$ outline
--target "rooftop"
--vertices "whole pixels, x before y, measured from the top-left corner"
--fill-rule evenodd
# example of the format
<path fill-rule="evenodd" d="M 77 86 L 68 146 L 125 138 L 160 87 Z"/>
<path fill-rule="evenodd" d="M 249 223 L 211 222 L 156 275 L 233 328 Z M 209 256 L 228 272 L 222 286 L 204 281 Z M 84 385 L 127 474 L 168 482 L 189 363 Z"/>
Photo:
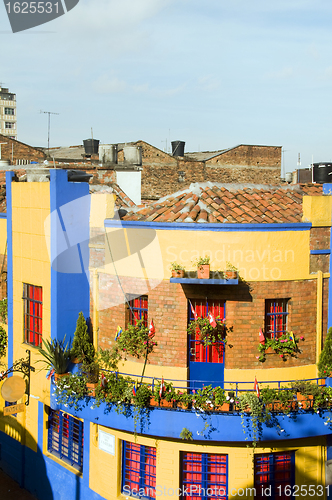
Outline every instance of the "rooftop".
<path fill-rule="evenodd" d="M 206 182 L 204 183 L 193 183 L 188 188 L 162 198 L 157 201 L 145 206 L 133 207 L 123 219 L 134 221 L 217 223 L 297 223 L 302 221 L 302 200 L 304 195 L 322 195 L 322 185 L 297 185 L 277 186 L 246 184 L 227 184 Z"/>

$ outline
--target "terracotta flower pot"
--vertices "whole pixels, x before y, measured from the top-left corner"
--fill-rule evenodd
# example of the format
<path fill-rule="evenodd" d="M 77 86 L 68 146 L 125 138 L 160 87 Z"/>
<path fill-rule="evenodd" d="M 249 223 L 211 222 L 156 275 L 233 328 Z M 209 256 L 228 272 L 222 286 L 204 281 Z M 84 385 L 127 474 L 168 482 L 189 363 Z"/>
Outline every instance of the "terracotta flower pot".
<path fill-rule="evenodd" d="M 99 383 L 86 383 L 86 386 L 88 390 L 88 396 L 95 397 L 95 389 L 97 388 L 98 384 Z"/>
<path fill-rule="evenodd" d="M 226 270 L 225 273 L 226 280 L 227 279 L 237 279 L 237 271 Z"/>
<path fill-rule="evenodd" d="M 177 278 L 183 278 L 184 276 L 185 271 L 183 270 L 172 270 L 172 277 Z"/>
<path fill-rule="evenodd" d="M 225 402 L 221 405 L 216 406 L 214 407 L 214 411 L 227 412 L 230 410 L 230 404 Z"/>
<path fill-rule="evenodd" d="M 54 373 L 54 381 L 56 382 L 62 378 L 63 377 L 67 375 L 69 375 L 69 373 L 60 374 L 56 373 Z"/>
<path fill-rule="evenodd" d="M 197 278 L 200 279 L 209 279 L 210 269 L 210 265 L 208 264 L 204 264 L 206 265 L 202 265 L 197 268 Z"/>

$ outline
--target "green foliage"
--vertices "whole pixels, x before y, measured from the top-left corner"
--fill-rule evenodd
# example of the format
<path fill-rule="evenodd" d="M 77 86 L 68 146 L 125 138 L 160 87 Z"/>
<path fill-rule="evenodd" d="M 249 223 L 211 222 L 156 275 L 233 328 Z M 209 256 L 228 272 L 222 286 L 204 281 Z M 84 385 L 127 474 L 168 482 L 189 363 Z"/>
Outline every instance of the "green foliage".
<path fill-rule="evenodd" d="M 328 331 L 327 336 L 325 340 L 324 346 L 319 358 L 318 367 L 318 371 L 319 377 L 330 377 L 332 370 L 332 327 L 330 327 Z"/>
<path fill-rule="evenodd" d="M 82 312 L 80 312 L 77 321 L 71 353 L 73 357 L 77 357 L 81 362 L 85 359 L 87 363 L 91 363 L 94 359 L 95 355 L 95 349 L 91 341 L 90 336 L 88 332 L 88 327 L 85 320 L 84 316 Z"/>
<path fill-rule="evenodd" d="M 185 268 L 181 265 L 176 262 L 172 262 L 170 265 L 170 270 L 178 271 L 180 270 L 185 271 Z"/>
<path fill-rule="evenodd" d="M 214 343 L 222 341 L 226 344 L 228 342 L 226 341 L 227 329 L 225 323 L 218 321 L 218 317 L 216 320 L 217 325 L 214 329 L 210 323 L 209 318 L 199 318 L 195 320 L 190 321 L 187 330 L 188 334 L 193 336 L 196 340 L 198 335 L 200 341 L 205 347 Z"/>
<path fill-rule="evenodd" d="M 259 425 L 270 420 L 271 416 L 270 412 L 266 410 L 264 403 L 260 400 L 254 392 L 248 392 L 250 391 L 244 393 L 239 396 L 237 404 L 240 410 L 241 414 L 241 423 L 243 428 L 243 432 L 248 435 L 245 439 L 251 438 L 253 445 L 254 450 L 259 439 Z M 246 423 L 245 418 L 246 413 L 250 413 L 250 422 Z M 249 427 L 251 422 L 251 428 Z"/>
<path fill-rule="evenodd" d="M 128 328 L 121 333 L 117 340 L 117 345 L 119 350 L 124 354 L 124 358 L 128 354 L 139 359 L 140 357 L 144 357 L 152 352 L 157 343 L 152 340 L 149 336 L 149 329 L 144 326 L 143 320 L 139 320 L 135 325 L 129 325 Z"/>
<path fill-rule="evenodd" d="M 72 406 L 77 410 L 79 405 L 80 400 L 84 399 L 87 395 L 87 389 L 86 385 L 87 381 L 86 377 L 82 374 L 75 373 L 77 374 L 69 374 L 62 377 L 58 380 L 56 384 L 55 391 L 56 398 L 58 403 L 67 405 Z"/>
<path fill-rule="evenodd" d="M 116 345 L 111 349 L 105 349 L 99 348 L 97 355 L 97 360 L 100 366 L 104 367 L 107 370 L 113 371 L 117 371 L 118 365 L 118 363 L 121 358 L 121 353 L 117 345 Z"/>
<path fill-rule="evenodd" d="M 68 343 L 65 345 L 65 339 L 61 341 L 54 339 L 50 341 L 43 339 L 42 343 L 45 348 L 39 347 L 37 349 L 39 353 L 45 359 L 37 360 L 37 363 L 41 362 L 45 365 L 45 369 L 53 368 L 56 374 L 63 374 L 67 372 L 71 357 L 71 351 L 68 347 Z"/>
<path fill-rule="evenodd" d="M 0 301 L 0 318 L 3 323 L 7 323 L 8 306 L 7 302 L 7 298 L 5 298 Z"/>
<path fill-rule="evenodd" d="M 151 396 L 152 398 L 152 393 L 151 389 L 148 385 L 144 384 L 142 384 L 137 388 L 136 393 L 136 394 L 137 395 L 133 396 L 133 404 L 139 407 L 147 407 L 149 404 Z"/>
<path fill-rule="evenodd" d="M 6 330 L 2 327 L 0 327 L 0 358 L 4 357 L 5 356 L 8 342 L 8 338 Z"/>
<path fill-rule="evenodd" d="M 191 431 L 188 428 L 184 427 L 181 432 L 180 434 L 180 438 L 184 440 L 189 440 L 189 441 L 193 440 L 193 435 Z"/>
<path fill-rule="evenodd" d="M 226 394 L 224 389 L 218 386 L 213 389 L 214 400 L 214 404 L 217 406 L 222 406 L 226 401 Z"/>
<path fill-rule="evenodd" d="M 303 337 L 298 338 L 292 333 L 287 332 L 278 338 L 269 339 L 265 339 L 265 344 L 260 343 L 258 348 L 260 353 L 259 361 L 264 362 L 266 359 L 266 353 L 267 349 L 271 347 L 285 362 L 288 356 L 292 357 L 296 357 L 301 352 L 298 346 L 300 339 L 304 341 Z"/>
<path fill-rule="evenodd" d="M 199 257 L 195 262 L 197 268 L 203 265 L 209 265 L 210 263 L 210 257 L 208 256 L 204 256 L 206 257 Z"/>
<path fill-rule="evenodd" d="M 238 272 L 238 268 L 231 263 L 232 262 L 227 261 L 226 264 L 226 271 L 229 271 Z"/>

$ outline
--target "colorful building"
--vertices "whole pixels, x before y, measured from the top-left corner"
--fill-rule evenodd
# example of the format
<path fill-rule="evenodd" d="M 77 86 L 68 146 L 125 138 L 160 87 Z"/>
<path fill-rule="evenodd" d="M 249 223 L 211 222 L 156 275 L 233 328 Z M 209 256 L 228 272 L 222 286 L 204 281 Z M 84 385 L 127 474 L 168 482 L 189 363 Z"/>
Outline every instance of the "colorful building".
<path fill-rule="evenodd" d="M 72 338 L 79 312 L 91 321 L 94 347 L 111 348 L 118 326 L 125 328 L 139 317 L 148 326 L 153 319 L 157 345 L 149 357 L 144 380 L 152 384 L 172 381 L 179 388 L 197 391 L 206 385 L 222 386 L 236 398 L 241 391 L 253 390 L 255 378 L 261 388 L 295 380 L 312 379 L 320 384 L 316 365 L 331 319 L 329 288 L 330 270 L 332 197 L 327 186 L 298 187 L 245 186 L 210 183 L 197 184 L 149 205 L 116 210 L 113 192 L 89 194 L 89 183 L 68 181 L 66 170 L 51 169 L 44 182 L 17 182 L 11 172 L 7 173 L 8 327 L 8 368 L 31 352 L 31 364 L 37 370 L 30 373 L 29 404 L 15 416 L 3 416 L 5 402 L 0 398 L 0 467 L 41 500 L 141 498 L 173 497 L 206 498 L 258 497 L 285 498 L 291 494 L 327 498 L 331 458 L 329 409 L 301 410 L 296 402 L 287 414 L 274 412 L 271 421 L 259 422 L 256 433 L 252 414 L 242 415 L 237 411 L 201 411 L 198 400 L 194 409 L 154 407 L 116 412 L 116 404 L 95 406 L 93 397 L 85 397 L 76 408 L 59 403 L 54 395 L 54 380 L 38 367 L 38 347 L 43 339 Z M 202 317 L 227 318 L 227 344 L 205 346 L 187 334 L 187 326 L 194 313 Z M 299 341 L 300 350 L 295 357 L 266 354 L 264 363 L 259 360 L 260 328 L 267 339 L 277 337 L 290 330 Z M 144 360 L 129 357 L 118 369 L 136 379 L 141 375 Z M 193 260 L 210 256 L 211 270 L 208 279 L 198 280 Z M 175 261 L 184 266 L 187 272 L 183 278 L 170 278 L 170 264 Z M 228 262 L 238 269 L 239 277 L 228 280 L 221 274 Z"/>

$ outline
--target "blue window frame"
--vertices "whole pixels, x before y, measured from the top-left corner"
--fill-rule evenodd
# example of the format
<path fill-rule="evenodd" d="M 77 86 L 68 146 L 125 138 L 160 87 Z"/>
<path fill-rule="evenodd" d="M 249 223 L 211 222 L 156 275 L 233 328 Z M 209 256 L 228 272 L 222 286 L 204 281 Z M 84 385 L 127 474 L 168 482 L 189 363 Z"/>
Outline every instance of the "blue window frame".
<path fill-rule="evenodd" d="M 287 331 L 288 304 L 288 299 L 269 299 L 265 301 L 265 332 L 267 338 L 278 338 Z"/>
<path fill-rule="evenodd" d="M 83 467 L 83 422 L 72 416 L 62 412 L 49 409 L 48 430 L 48 451 L 67 463 L 81 471 Z"/>
<path fill-rule="evenodd" d="M 133 298 L 132 300 L 129 300 L 128 307 L 128 314 L 129 314 L 127 322 L 131 325 L 135 325 L 137 320 L 143 320 L 144 327 L 147 327 L 148 323 L 148 295 L 141 295 L 143 296 Z"/>
<path fill-rule="evenodd" d="M 217 498 L 221 500 L 226 500 L 227 496 L 228 464 L 228 456 L 221 454 L 198 453 L 182 452 L 181 460 L 182 472 L 181 470 L 182 482 L 182 488 L 181 493 L 185 496 L 202 500 L 207 500 L 211 498 Z"/>
<path fill-rule="evenodd" d="M 289 490 L 293 493 L 293 487 L 295 483 L 295 452 L 291 451 L 289 452 L 273 453 L 267 454 L 255 455 L 254 463 L 255 485 L 256 493 L 255 498 L 261 499 L 266 498 L 266 488 L 271 488 L 271 494 L 268 499 L 275 500 L 285 500 L 290 497 Z M 285 490 L 286 486 L 290 486 L 291 488 Z"/>
<path fill-rule="evenodd" d="M 124 441 L 123 444 L 123 455 L 122 478 L 122 493 L 137 498 L 141 498 L 156 499 L 156 448 L 146 446 Z"/>

